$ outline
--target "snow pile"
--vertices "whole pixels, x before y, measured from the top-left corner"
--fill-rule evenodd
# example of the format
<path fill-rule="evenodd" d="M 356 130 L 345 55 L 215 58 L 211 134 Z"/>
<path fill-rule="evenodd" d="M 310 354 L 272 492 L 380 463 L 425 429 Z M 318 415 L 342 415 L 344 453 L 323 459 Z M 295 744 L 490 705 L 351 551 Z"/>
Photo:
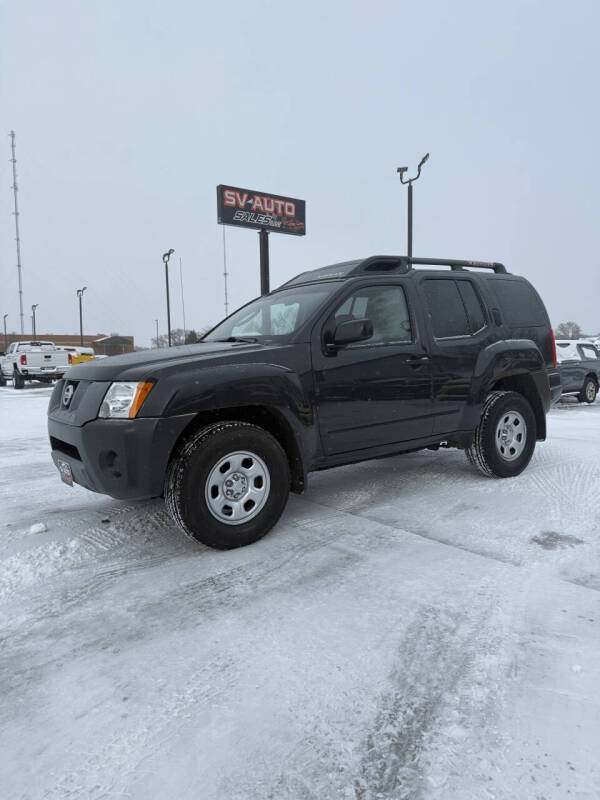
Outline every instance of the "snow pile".
<path fill-rule="evenodd" d="M 44 522 L 39 522 L 30 526 L 29 530 L 29 534 L 33 535 L 42 533 L 47 531 L 47 527 Z"/>
<path fill-rule="evenodd" d="M 80 563 L 87 556 L 87 549 L 81 540 L 75 538 L 65 543 L 51 542 L 4 559 L 0 563 L 0 599 L 45 580 L 68 568 Z"/>

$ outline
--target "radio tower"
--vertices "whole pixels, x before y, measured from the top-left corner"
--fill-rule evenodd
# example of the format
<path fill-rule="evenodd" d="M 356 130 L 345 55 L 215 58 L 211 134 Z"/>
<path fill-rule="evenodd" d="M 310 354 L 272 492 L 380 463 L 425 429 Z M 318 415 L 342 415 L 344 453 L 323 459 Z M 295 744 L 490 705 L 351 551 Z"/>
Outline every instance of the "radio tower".
<path fill-rule="evenodd" d="M 18 271 L 19 302 L 20 312 L 20 322 L 21 334 L 24 334 L 23 298 L 22 285 L 22 274 L 20 244 L 19 223 L 18 198 L 18 191 L 15 150 L 15 131 L 10 131 L 11 142 L 13 173 L 14 208 L 16 235 L 17 265 Z"/>

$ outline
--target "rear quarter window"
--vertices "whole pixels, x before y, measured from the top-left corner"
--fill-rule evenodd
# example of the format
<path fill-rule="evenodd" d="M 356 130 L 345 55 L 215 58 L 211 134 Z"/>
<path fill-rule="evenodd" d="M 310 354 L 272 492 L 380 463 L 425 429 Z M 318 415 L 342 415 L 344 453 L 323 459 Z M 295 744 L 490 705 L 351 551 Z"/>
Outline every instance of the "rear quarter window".
<path fill-rule="evenodd" d="M 549 324 L 547 313 L 541 298 L 529 283 L 524 280 L 503 278 L 489 279 L 500 304 L 501 310 L 505 320 L 510 325 L 518 327 L 545 326 Z"/>
<path fill-rule="evenodd" d="M 593 345 L 580 345 L 580 350 L 584 359 L 597 360 L 598 356 L 596 349 Z"/>

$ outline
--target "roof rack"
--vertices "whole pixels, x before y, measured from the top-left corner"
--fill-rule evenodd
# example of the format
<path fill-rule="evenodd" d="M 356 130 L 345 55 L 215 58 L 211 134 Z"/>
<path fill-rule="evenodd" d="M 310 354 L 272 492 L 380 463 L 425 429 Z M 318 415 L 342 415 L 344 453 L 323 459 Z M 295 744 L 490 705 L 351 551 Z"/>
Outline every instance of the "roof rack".
<path fill-rule="evenodd" d="M 470 267 L 493 270 L 496 273 L 507 273 L 505 265 L 499 262 L 486 262 L 449 259 L 413 258 L 410 260 L 413 265 L 423 265 L 446 266 L 450 266 L 452 270 L 461 270 L 466 267 Z"/>
<path fill-rule="evenodd" d="M 356 275 L 368 272 L 383 272 L 390 271 L 407 273 L 415 266 L 448 266 L 453 270 L 460 271 L 468 267 L 494 270 L 495 273 L 506 273 L 507 271 L 504 265 L 498 262 L 485 262 L 464 260 L 436 258 L 410 258 L 406 256 L 371 256 L 361 261 L 347 274 Z"/>
<path fill-rule="evenodd" d="M 450 259 L 422 258 L 409 258 L 405 256 L 376 255 L 367 258 L 333 264 L 314 270 L 303 272 L 283 284 L 280 288 L 311 282 L 332 279 L 343 279 L 360 274 L 393 272 L 407 274 L 416 266 L 447 266 L 456 271 L 460 271 L 466 268 L 474 268 L 489 269 L 497 273 L 507 273 L 505 266 L 498 262 L 486 262 Z"/>

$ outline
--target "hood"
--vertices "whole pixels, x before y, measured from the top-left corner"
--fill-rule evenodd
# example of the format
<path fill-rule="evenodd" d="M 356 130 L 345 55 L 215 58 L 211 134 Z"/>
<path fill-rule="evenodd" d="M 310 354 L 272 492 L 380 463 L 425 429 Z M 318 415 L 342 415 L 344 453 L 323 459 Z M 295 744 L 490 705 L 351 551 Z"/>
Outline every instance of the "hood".
<path fill-rule="evenodd" d="M 201 343 L 142 351 L 90 361 L 75 366 L 68 370 L 64 377 L 68 380 L 111 381 L 119 380 L 126 381 L 149 379 L 163 371 L 173 367 L 177 368 L 188 362 L 198 363 L 205 360 L 212 365 L 220 361 L 234 361 L 241 356 L 254 352 L 281 348 L 254 343 L 226 342 L 201 342 Z"/>

